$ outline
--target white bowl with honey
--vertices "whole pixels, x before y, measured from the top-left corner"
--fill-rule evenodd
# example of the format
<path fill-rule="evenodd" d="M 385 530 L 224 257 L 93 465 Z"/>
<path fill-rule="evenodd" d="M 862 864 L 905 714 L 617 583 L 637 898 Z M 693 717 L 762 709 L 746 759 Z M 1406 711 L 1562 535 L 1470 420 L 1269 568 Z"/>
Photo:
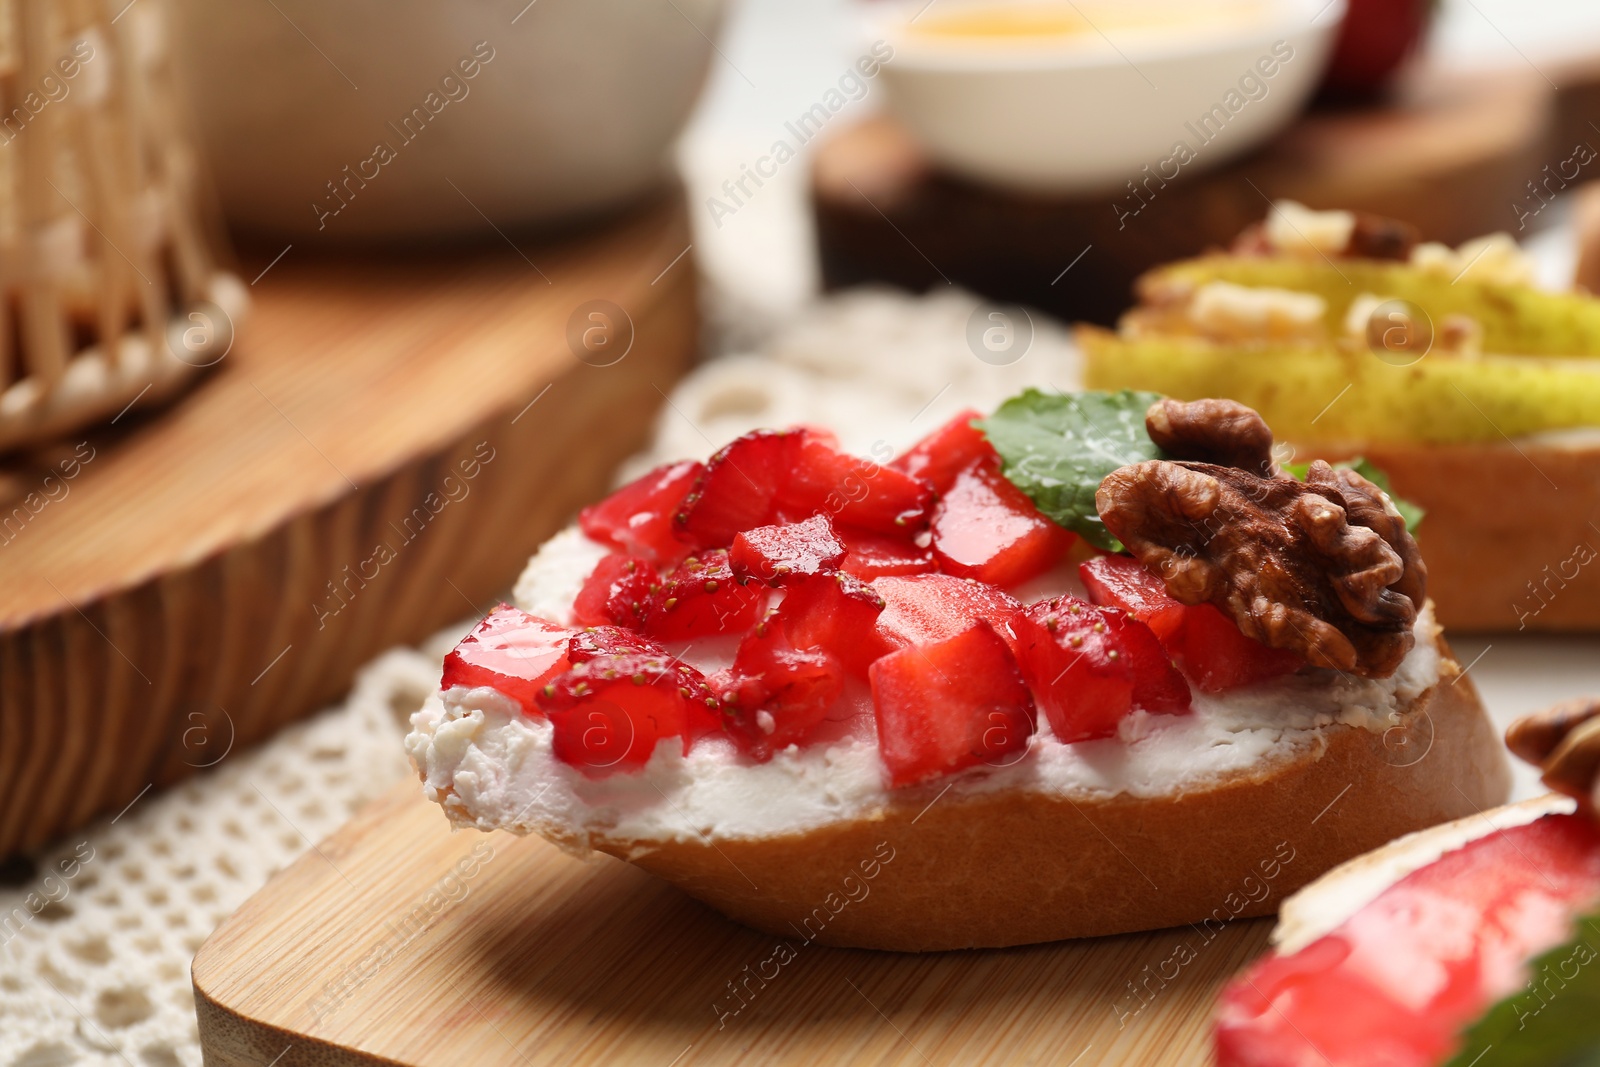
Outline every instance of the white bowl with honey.
<path fill-rule="evenodd" d="M 983 183 L 1042 194 L 1125 193 L 1129 182 L 1149 196 L 1175 178 L 1217 165 L 1254 147 L 1293 120 L 1318 82 L 1345 11 L 1346 0 L 1090 0 L 911 0 L 869 7 L 869 32 L 894 48 L 884 70 L 888 109 L 949 172 Z"/>

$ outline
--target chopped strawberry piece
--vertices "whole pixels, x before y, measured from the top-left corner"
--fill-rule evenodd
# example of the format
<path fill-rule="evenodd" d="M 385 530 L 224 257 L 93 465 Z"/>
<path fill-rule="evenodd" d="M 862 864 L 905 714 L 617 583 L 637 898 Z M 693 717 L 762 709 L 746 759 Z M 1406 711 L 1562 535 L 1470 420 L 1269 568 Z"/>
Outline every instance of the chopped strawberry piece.
<path fill-rule="evenodd" d="M 569 667 L 568 649 L 571 631 L 501 603 L 445 656 L 440 688 L 488 686 L 519 702 L 525 714 L 539 715 L 537 700 L 546 683 Z"/>
<path fill-rule="evenodd" d="M 700 548 L 729 546 L 740 532 L 774 522 L 777 491 L 791 475 L 801 433 L 760 430 L 741 436 L 714 454 L 696 479 L 674 519 L 674 528 L 681 537 Z"/>
<path fill-rule="evenodd" d="M 966 409 L 922 439 L 890 464 L 894 469 L 928 482 L 941 494 L 947 492 L 960 473 L 978 460 L 992 459 L 997 462 L 999 457 L 982 432 L 971 425 L 972 421 L 984 417 L 976 409 Z"/>
<path fill-rule="evenodd" d="M 801 432 L 789 478 L 778 487 L 779 505 L 796 515 L 826 514 L 843 523 L 909 539 L 927 525 L 934 494 L 929 484 L 886 466 L 838 451 L 814 433 Z"/>
<path fill-rule="evenodd" d="M 851 675 L 864 679 L 872 661 L 891 649 L 876 632 L 876 624 L 886 602 L 872 587 L 843 573 L 805 578 L 789 588 L 774 617 L 795 649 L 821 648 L 837 658 Z"/>
<path fill-rule="evenodd" d="M 822 721 L 843 690 L 844 671 L 839 659 L 821 647 L 794 649 L 775 619 L 768 619 L 742 641 L 732 667 L 713 676 L 709 684 L 722 703 L 726 730 L 741 750 L 761 760 L 770 759 L 773 753 L 787 746 L 804 742 Z"/>
<path fill-rule="evenodd" d="M 635 630 L 615 625 L 590 625 L 572 634 L 568 650 L 569 659 L 574 664 L 584 663 L 599 656 L 639 653 L 646 653 L 670 658 L 670 654 L 660 645 Z"/>
<path fill-rule="evenodd" d="M 682 737 L 685 752 L 692 736 L 713 726 L 716 703 L 700 672 L 667 656 L 658 646 L 631 653 L 602 653 L 583 661 L 556 677 L 544 691 L 544 704 L 554 728 L 552 748 L 557 757 L 593 778 L 618 770 L 635 770 L 647 763 L 661 738 Z"/>
<path fill-rule="evenodd" d="M 1581 815 L 1553 814 L 1474 839 L 1396 882 L 1333 931 L 1292 954 L 1265 958 L 1228 986 L 1221 1001 L 1215 1036 L 1219 1067 L 1279 1067 L 1283 1065 L 1431 1067 L 1456 1057 L 1477 1062 L 1488 1049 L 1463 1048 L 1462 1031 L 1496 1002 L 1514 994 L 1513 1009 L 1532 1040 L 1550 1017 L 1536 1018 L 1596 954 L 1587 945 L 1530 976 L 1529 962 L 1572 936 L 1572 922 L 1600 896 L 1600 829 Z M 1518 1056 L 1507 1046 L 1505 1062 L 1546 1062 L 1537 1055 Z"/>
<path fill-rule="evenodd" d="M 846 554 L 845 546 L 837 539 L 827 516 L 819 514 L 798 523 L 757 527 L 738 534 L 728 555 L 734 575 L 739 578 L 776 584 L 791 578 L 836 571 Z"/>
<path fill-rule="evenodd" d="M 1019 602 L 1001 590 L 975 581 L 942 574 L 878 578 L 870 584 L 887 604 L 877 621 L 876 631 L 883 644 L 889 649 L 936 642 L 950 638 L 970 627 L 976 619 L 986 621 L 1002 636 L 1009 635 L 1009 622 L 1021 609 Z"/>
<path fill-rule="evenodd" d="M 981 764 L 1005 765 L 1008 754 L 1025 751 L 1036 724 L 1033 700 L 1008 645 L 987 622 L 979 621 L 953 637 L 888 654 L 871 665 L 870 678 L 881 754 L 894 787 L 907 786 Z"/>
<path fill-rule="evenodd" d="M 1079 565 L 1079 572 L 1091 602 L 1097 605 L 1114 607 L 1145 623 L 1164 643 L 1177 631 L 1184 617 L 1185 605 L 1170 596 L 1162 579 L 1137 559 L 1126 555 L 1098 556 Z"/>
<path fill-rule="evenodd" d="M 736 579 L 729 564 L 727 549 L 716 549 L 685 560 L 664 578 L 647 600 L 640 630 L 649 636 L 666 640 L 679 640 L 715 634 L 740 632 L 754 625 L 763 609 L 766 593 L 763 586 L 742 583 Z"/>
<path fill-rule="evenodd" d="M 669 652 L 666 648 L 635 630 L 618 626 L 601 625 L 586 627 L 572 634 L 568 650 L 569 661 L 575 666 L 602 657 L 644 655 L 667 662 L 673 667 L 684 666 L 690 679 L 701 679 L 700 673 Z M 690 694 L 689 731 L 686 737 L 692 739 L 704 733 L 720 730 L 721 726 L 716 701 L 706 701 L 711 692 L 696 689 Z M 547 689 L 542 698 L 554 689 Z"/>
<path fill-rule="evenodd" d="M 1293 651 L 1271 648 L 1243 634 L 1235 623 L 1210 603 L 1186 608 L 1183 624 L 1168 647 L 1181 671 L 1202 691 L 1216 693 L 1264 682 L 1293 673 L 1306 665 L 1306 659 Z"/>
<path fill-rule="evenodd" d="M 578 521 L 583 532 L 592 539 L 658 563 L 672 563 L 686 555 L 690 547 L 674 535 L 673 518 L 680 509 L 691 487 L 703 474 L 705 467 L 697 461 L 684 461 L 660 466 L 617 490 L 599 502 L 580 511 Z"/>
<path fill-rule="evenodd" d="M 812 439 L 820 442 L 835 450 L 840 450 L 841 446 L 837 434 L 827 427 L 810 424 L 797 424 L 790 429 L 795 432 L 803 433 Z"/>
<path fill-rule="evenodd" d="M 1116 607 L 1145 622 L 1154 631 L 1185 676 L 1203 692 L 1220 692 L 1266 681 L 1294 672 L 1305 665 L 1305 660 L 1294 652 L 1270 648 L 1244 635 L 1233 622 L 1212 604 L 1187 606 L 1168 595 L 1164 582 L 1135 558 L 1120 555 L 1098 557 L 1080 565 L 1080 574 L 1094 604 Z"/>
<path fill-rule="evenodd" d="M 1119 610 L 1096 606 L 1068 595 L 1035 603 L 1012 619 L 1022 668 L 1058 740 L 1064 743 L 1113 735 L 1121 719 L 1136 707 L 1157 714 L 1187 713 L 1191 704 L 1190 689 L 1149 627 Z"/>
<path fill-rule="evenodd" d="M 822 513 L 843 522 L 909 538 L 926 525 L 932 502 L 932 487 L 900 472 L 836 450 L 833 435 L 805 427 L 785 432 L 758 430 L 735 440 L 713 456 L 687 496 L 674 522 L 678 535 L 700 547 L 729 546 L 739 533 L 786 518 L 796 520 Z"/>
<path fill-rule="evenodd" d="M 650 562 L 642 557 L 613 553 L 601 559 L 580 590 L 573 604 L 573 618 L 580 626 L 605 625 L 637 626 L 643 616 L 644 607 L 657 576 Z"/>
<path fill-rule="evenodd" d="M 1006 478 L 992 460 L 980 459 L 958 474 L 940 500 L 932 519 L 933 549 L 943 571 L 962 577 L 971 577 L 1002 587 L 1014 586 L 1052 568 L 1071 546 L 1076 536 L 1039 512 L 1029 497 Z"/>
<path fill-rule="evenodd" d="M 899 537 L 842 525 L 835 528 L 836 535 L 848 551 L 839 569 L 864 581 L 887 576 L 899 576 L 929 572 L 937 569 L 931 547 L 918 547 L 915 542 Z"/>

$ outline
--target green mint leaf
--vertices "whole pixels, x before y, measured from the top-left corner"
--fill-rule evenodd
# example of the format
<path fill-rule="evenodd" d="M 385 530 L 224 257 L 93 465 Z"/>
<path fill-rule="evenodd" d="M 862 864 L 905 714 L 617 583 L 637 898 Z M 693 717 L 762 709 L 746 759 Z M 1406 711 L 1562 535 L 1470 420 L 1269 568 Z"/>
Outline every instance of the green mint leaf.
<path fill-rule="evenodd" d="M 1002 456 L 1005 476 L 1022 490 L 1045 515 L 1102 550 L 1123 551 L 1123 546 L 1102 524 L 1095 505 L 1095 494 L 1105 475 L 1122 466 L 1165 457 L 1145 430 L 1144 414 L 1161 395 L 1142 391 L 1055 393 L 1029 389 L 1003 403 L 990 417 L 973 421 Z M 1356 471 L 1388 494 L 1409 531 L 1415 533 L 1425 514 L 1422 508 L 1391 494 L 1388 475 L 1369 461 L 1360 457 L 1334 465 Z M 1290 463 L 1283 470 L 1304 481 L 1310 465 Z"/>
<path fill-rule="evenodd" d="M 1100 522 L 1094 496 L 1104 476 L 1121 466 L 1165 457 L 1145 430 L 1144 415 L 1160 394 L 1135 391 L 1048 394 L 1030 388 L 1002 404 L 990 417 L 973 421 L 1002 456 L 1005 476 L 1029 496 L 1042 513 L 1099 548 L 1119 552 L 1123 547 Z"/>
<path fill-rule="evenodd" d="M 1387 474 L 1364 457 L 1357 458 L 1339 465 L 1353 470 L 1372 482 L 1389 495 L 1394 506 L 1404 520 L 1407 531 L 1415 534 L 1426 513 L 1424 509 L 1417 505 L 1393 494 Z"/>
<path fill-rule="evenodd" d="M 1351 460 L 1334 463 L 1333 467 L 1353 470 L 1385 492 L 1402 518 L 1408 532 L 1415 534 L 1426 514 L 1425 509 L 1392 493 L 1389 478 L 1383 470 L 1364 457 L 1357 457 Z M 1285 464 L 1283 469 L 1297 479 L 1304 481 L 1309 471 L 1309 464 Z"/>
<path fill-rule="evenodd" d="M 1579 918 L 1574 937 L 1536 958 L 1529 967 L 1530 983 L 1492 1007 L 1463 1033 L 1461 1050 L 1446 1067 L 1597 1067 L 1600 1063 L 1600 947 L 1600 910 Z"/>

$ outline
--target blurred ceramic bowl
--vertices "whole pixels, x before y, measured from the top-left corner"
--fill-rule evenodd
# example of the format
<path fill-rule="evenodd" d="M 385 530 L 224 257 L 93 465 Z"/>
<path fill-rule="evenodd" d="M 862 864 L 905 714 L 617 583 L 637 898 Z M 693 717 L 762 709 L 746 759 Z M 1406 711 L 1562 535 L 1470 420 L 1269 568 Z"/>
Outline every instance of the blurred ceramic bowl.
<path fill-rule="evenodd" d="M 887 107 L 945 169 L 980 182 L 1046 194 L 1091 192 L 1146 179 L 1145 166 L 1171 180 L 1178 172 L 1205 169 L 1245 152 L 1290 122 L 1316 87 L 1345 12 L 1346 0 L 1003 0 L 910 0 L 869 7 L 869 31 L 893 45 L 893 59 L 883 66 Z"/>
<path fill-rule="evenodd" d="M 451 235 L 485 230 L 485 219 L 500 227 L 554 224 L 603 211 L 646 193 L 669 174 L 671 149 L 702 87 L 726 0 L 293 0 L 220 4 L 210 0 L 176 0 L 176 55 L 188 85 L 212 174 L 230 220 L 243 228 L 337 240 Z"/>

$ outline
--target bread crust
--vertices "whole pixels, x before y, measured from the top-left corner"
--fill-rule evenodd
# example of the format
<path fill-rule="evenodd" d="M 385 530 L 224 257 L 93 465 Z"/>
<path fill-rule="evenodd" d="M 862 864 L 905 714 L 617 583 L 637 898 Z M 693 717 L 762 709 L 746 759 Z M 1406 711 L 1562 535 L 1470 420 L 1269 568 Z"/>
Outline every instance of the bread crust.
<path fill-rule="evenodd" d="M 1600 444 L 1566 447 L 1544 444 L 1499 442 L 1490 444 L 1413 446 L 1371 445 L 1359 451 L 1389 475 L 1394 493 L 1428 509 L 1419 537 L 1429 570 L 1429 590 L 1442 624 L 1454 631 L 1600 631 Z M 1349 458 L 1353 449 L 1306 448 L 1307 455 L 1331 459 Z"/>
<path fill-rule="evenodd" d="M 1006 946 L 1116 933 L 1274 913 L 1281 899 L 1334 866 L 1407 833 L 1503 803 L 1511 777 L 1503 750 L 1473 688 L 1441 641 L 1442 679 L 1402 713 L 1400 725 L 1384 734 L 1341 724 L 1323 729 L 1317 744 L 1267 761 L 1251 772 L 1169 798 L 1063 796 L 1017 791 L 944 795 L 940 784 L 898 793 L 880 817 L 857 819 L 802 833 L 755 839 L 643 841 L 594 837 L 591 846 L 639 865 L 742 923 L 799 943 L 914 951 Z"/>

